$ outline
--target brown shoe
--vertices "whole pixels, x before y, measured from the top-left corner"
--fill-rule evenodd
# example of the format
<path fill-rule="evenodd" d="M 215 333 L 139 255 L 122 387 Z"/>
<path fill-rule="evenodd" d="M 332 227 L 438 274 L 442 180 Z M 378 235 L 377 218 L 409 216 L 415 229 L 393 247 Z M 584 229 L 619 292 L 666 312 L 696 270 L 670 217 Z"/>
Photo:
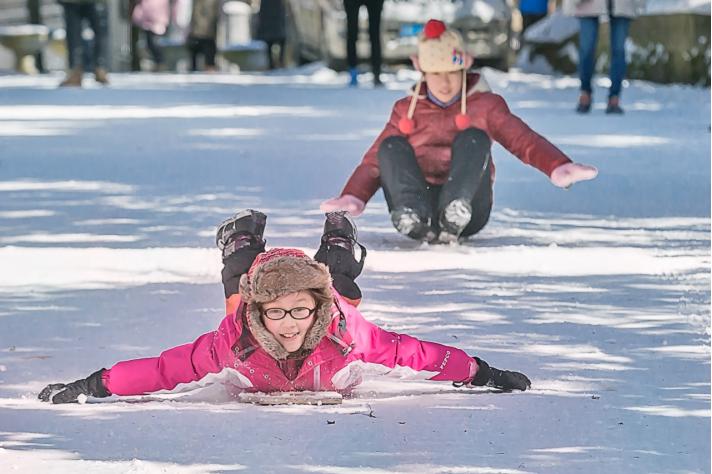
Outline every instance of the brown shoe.
<path fill-rule="evenodd" d="M 592 98 L 590 94 L 582 91 L 576 109 L 576 113 L 584 114 L 590 112 L 592 104 Z"/>
<path fill-rule="evenodd" d="M 95 81 L 103 85 L 108 85 L 109 83 L 108 74 L 106 69 L 102 68 L 96 68 L 95 71 Z"/>
<path fill-rule="evenodd" d="M 83 72 L 80 68 L 76 68 L 69 71 L 66 76 L 64 80 L 58 85 L 61 87 L 82 87 L 82 80 Z"/>
<path fill-rule="evenodd" d="M 608 101 L 606 110 L 606 114 L 623 114 L 624 112 L 620 105 L 620 101 L 618 96 L 611 96 Z"/>

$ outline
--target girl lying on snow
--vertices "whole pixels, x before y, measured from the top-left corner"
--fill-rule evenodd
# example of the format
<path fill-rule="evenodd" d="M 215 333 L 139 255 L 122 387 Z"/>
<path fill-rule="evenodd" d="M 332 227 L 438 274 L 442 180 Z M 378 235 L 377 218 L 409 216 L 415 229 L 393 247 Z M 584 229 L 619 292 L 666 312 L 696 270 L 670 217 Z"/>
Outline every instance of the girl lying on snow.
<path fill-rule="evenodd" d="M 175 388 L 223 371 L 232 371 L 232 379 L 240 390 L 255 392 L 349 390 L 361 382 L 362 363 L 376 364 L 392 370 L 397 367 L 410 368 L 430 380 L 456 382 L 470 386 L 490 386 L 508 390 L 526 390 L 531 383 L 523 373 L 496 369 L 477 357 L 471 357 L 460 349 L 388 331 L 367 321 L 352 303 L 361 295 L 354 281 L 364 262 L 356 263 L 353 252 L 354 245 L 358 245 L 353 221 L 343 212 L 328 214 L 321 245 L 314 260 L 298 249 L 276 248 L 264 252 L 263 232 L 266 216 L 259 212 L 247 210 L 226 221 L 218 230 L 218 244 L 223 252 L 224 269 L 222 273 L 228 307 L 233 308 L 214 331 L 201 336 L 193 342 L 169 349 L 157 357 L 124 361 L 68 384 L 49 384 L 38 396 L 41 400 L 56 403 L 76 402 L 80 396 L 138 395 Z M 350 299 L 342 296 L 341 291 L 349 294 Z"/>

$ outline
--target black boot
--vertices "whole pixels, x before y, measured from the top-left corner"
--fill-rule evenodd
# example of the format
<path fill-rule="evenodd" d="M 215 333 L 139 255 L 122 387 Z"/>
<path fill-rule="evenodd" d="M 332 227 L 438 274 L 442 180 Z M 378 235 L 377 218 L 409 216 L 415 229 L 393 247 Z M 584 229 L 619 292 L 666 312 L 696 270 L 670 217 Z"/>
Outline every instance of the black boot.
<path fill-rule="evenodd" d="M 357 241 L 357 229 L 349 213 L 345 211 L 327 212 L 319 249 L 314 256 L 315 260 L 326 265 L 329 269 L 335 289 L 343 296 L 352 300 L 357 300 L 361 298 L 361 291 L 355 281 L 362 271 L 366 255 L 366 248 Z M 355 250 L 358 246 L 360 253 L 360 258 L 358 262 L 355 257 Z"/>
<path fill-rule="evenodd" d="M 266 215 L 259 211 L 249 209 L 239 212 L 230 218 L 222 222 L 216 233 L 216 243 L 222 254 L 223 265 L 222 278 L 226 298 L 239 292 L 239 282 L 241 275 L 247 272 L 258 254 L 264 252 L 266 242 L 263 238 L 264 230 L 266 223 Z"/>

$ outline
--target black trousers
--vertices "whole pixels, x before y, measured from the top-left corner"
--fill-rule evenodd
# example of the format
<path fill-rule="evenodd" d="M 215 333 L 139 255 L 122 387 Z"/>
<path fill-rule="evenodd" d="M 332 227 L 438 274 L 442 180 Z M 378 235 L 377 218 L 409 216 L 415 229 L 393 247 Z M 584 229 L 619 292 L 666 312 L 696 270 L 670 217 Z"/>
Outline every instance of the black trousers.
<path fill-rule="evenodd" d="M 147 48 L 151 54 L 153 60 L 156 65 L 163 64 L 164 62 L 164 58 L 162 48 L 158 45 L 157 40 L 159 36 L 149 30 L 144 30 L 146 40 L 146 44 Z"/>
<path fill-rule="evenodd" d="M 371 48 L 371 60 L 372 72 L 376 77 L 381 71 L 382 60 L 380 27 L 382 8 L 383 10 L 383 0 L 344 0 L 344 6 L 347 18 L 347 57 L 348 65 L 350 69 L 356 68 L 358 64 L 356 45 L 359 30 L 358 19 L 359 11 L 361 6 L 366 6 L 368 14 L 369 24 L 369 37 Z"/>
<path fill-rule="evenodd" d="M 205 61 L 205 67 L 215 67 L 215 59 L 217 48 L 215 38 L 205 38 L 189 37 L 188 42 L 188 48 L 191 54 L 191 71 L 196 72 L 198 69 L 198 62 L 197 58 L 199 54 L 203 54 Z"/>
<path fill-rule="evenodd" d="M 416 159 L 414 150 L 405 137 L 395 136 L 385 139 L 379 148 L 378 155 L 381 177 L 381 182 L 389 212 L 405 208 L 413 209 L 424 223 L 428 223 L 431 230 L 438 236 L 440 229 L 440 216 L 447 205 L 455 199 L 464 199 L 472 205 L 472 218 L 461 234 L 463 236 L 473 235 L 480 231 L 488 221 L 492 206 L 491 159 L 491 141 L 485 132 L 476 128 L 469 128 L 458 133 L 452 143 L 451 167 L 447 181 L 442 185 L 432 185 L 426 181 Z M 422 235 L 410 235 L 417 239 L 425 237 L 424 231 Z"/>

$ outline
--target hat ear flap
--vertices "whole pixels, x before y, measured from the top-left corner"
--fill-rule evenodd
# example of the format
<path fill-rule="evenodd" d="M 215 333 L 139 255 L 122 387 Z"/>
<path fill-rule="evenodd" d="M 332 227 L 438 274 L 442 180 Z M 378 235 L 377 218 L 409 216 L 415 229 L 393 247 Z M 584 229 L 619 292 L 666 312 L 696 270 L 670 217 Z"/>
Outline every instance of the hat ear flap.
<path fill-rule="evenodd" d="M 250 284 L 248 275 L 245 273 L 240 277 L 239 286 L 239 293 L 243 301 L 249 301 L 251 298 Z"/>

